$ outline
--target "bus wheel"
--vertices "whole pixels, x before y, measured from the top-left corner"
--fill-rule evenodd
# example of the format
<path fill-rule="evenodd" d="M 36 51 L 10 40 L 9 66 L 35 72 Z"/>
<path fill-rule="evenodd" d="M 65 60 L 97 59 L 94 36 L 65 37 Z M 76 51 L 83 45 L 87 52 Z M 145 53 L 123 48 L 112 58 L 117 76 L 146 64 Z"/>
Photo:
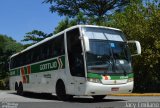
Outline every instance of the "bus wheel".
<path fill-rule="evenodd" d="M 19 86 L 17 92 L 17 94 L 22 96 L 23 94 L 23 85 L 21 81 L 19 84 Z"/>
<path fill-rule="evenodd" d="M 95 100 L 101 100 L 107 95 L 96 95 L 92 96 L 94 99 Z"/>
<path fill-rule="evenodd" d="M 18 84 L 19 83 L 15 82 L 15 91 L 19 90 L 18 89 Z"/>
<path fill-rule="evenodd" d="M 73 96 L 69 95 L 66 94 L 65 86 L 63 82 L 62 81 L 58 81 L 56 85 L 56 94 L 59 100 L 63 100 L 64 101 L 69 100 L 73 98 Z"/>

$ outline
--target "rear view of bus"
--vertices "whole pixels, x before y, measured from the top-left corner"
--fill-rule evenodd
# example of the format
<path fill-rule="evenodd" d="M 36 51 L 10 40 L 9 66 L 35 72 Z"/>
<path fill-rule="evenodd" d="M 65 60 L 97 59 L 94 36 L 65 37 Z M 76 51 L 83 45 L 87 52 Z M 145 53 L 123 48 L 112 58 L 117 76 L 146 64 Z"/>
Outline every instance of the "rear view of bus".
<path fill-rule="evenodd" d="M 141 53 L 141 49 L 140 45 L 138 41 L 127 41 L 123 34 L 121 30 L 111 28 L 95 27 L 82 27 L 82 38 L 84 43 L 84 47 L 86 68 L 87 79 L 85 95 L 93 95 L 94 98 L 98 98 L 98 99 L 102 98 L 106 95 L 108 94 L 121 93 L 128 93 L 132 92 L 134 82 L 133 81 L 133 69 L 131 61 L 131 53 L 129 49 L 128 43 L 135 43 L 136 49 L 137 47 L 137 53 L 134 55 L 138 55 Z"/>

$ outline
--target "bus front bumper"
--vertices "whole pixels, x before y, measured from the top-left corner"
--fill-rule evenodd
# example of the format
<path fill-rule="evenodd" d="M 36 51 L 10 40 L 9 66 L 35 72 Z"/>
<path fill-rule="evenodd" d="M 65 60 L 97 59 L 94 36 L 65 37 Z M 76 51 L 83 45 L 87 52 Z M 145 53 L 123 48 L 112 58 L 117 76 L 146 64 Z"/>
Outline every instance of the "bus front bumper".
<path fill-rule="evenodd" d="M 86 82 L 86 86 L 85 95 L 104 95 L 111 94 L 126 93 L 131 93 L 133 89 L 133 84 L 134 84 L 133 82 L 129 82 L 124 84 L 112 85 L 105 85 L 100 83 Z"/>

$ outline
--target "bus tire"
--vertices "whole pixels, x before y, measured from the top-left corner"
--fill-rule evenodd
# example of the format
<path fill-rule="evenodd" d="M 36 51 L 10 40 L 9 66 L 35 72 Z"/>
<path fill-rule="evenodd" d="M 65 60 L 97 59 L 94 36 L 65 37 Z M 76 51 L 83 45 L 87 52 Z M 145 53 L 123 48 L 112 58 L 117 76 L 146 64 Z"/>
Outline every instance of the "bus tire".
<path fill-rule="evenodd" d="M 19 90 L 18 89 L 18 84 L 19 83 L 15 82 L 15 91 Z"/>
<path fill-rule="evenodd" d="M 67 95 L 66 92 L 65 86 L 63 82 L 64 81 L 59 80 L 56 85 L 56 94 L 59 100 L 66 101 L 71 99 L 74 97 L 71 95 Z"/>
<path fill-rule="evenodd" d="M 21 81 L 19 84 L 19 86 L 17 92 L 17 94 L 22 96 L 23 94 L 23 85 Z"/>
<path fill-rule="evenodd" d="M 96 95 L 92 96 L 94 99 L 95 100 L 101 100 L 107 95 Z"/>

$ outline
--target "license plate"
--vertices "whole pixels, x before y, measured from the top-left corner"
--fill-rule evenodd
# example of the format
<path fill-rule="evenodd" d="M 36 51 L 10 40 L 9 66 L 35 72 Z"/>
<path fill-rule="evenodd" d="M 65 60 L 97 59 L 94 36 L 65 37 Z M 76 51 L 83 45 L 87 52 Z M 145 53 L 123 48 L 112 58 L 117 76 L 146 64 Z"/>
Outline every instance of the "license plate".
<path fill-rule="evenodd" d="M 119 88 L 115 87 L 110 89 L 112 90 L 110 91 L 119 91 Z"/>

